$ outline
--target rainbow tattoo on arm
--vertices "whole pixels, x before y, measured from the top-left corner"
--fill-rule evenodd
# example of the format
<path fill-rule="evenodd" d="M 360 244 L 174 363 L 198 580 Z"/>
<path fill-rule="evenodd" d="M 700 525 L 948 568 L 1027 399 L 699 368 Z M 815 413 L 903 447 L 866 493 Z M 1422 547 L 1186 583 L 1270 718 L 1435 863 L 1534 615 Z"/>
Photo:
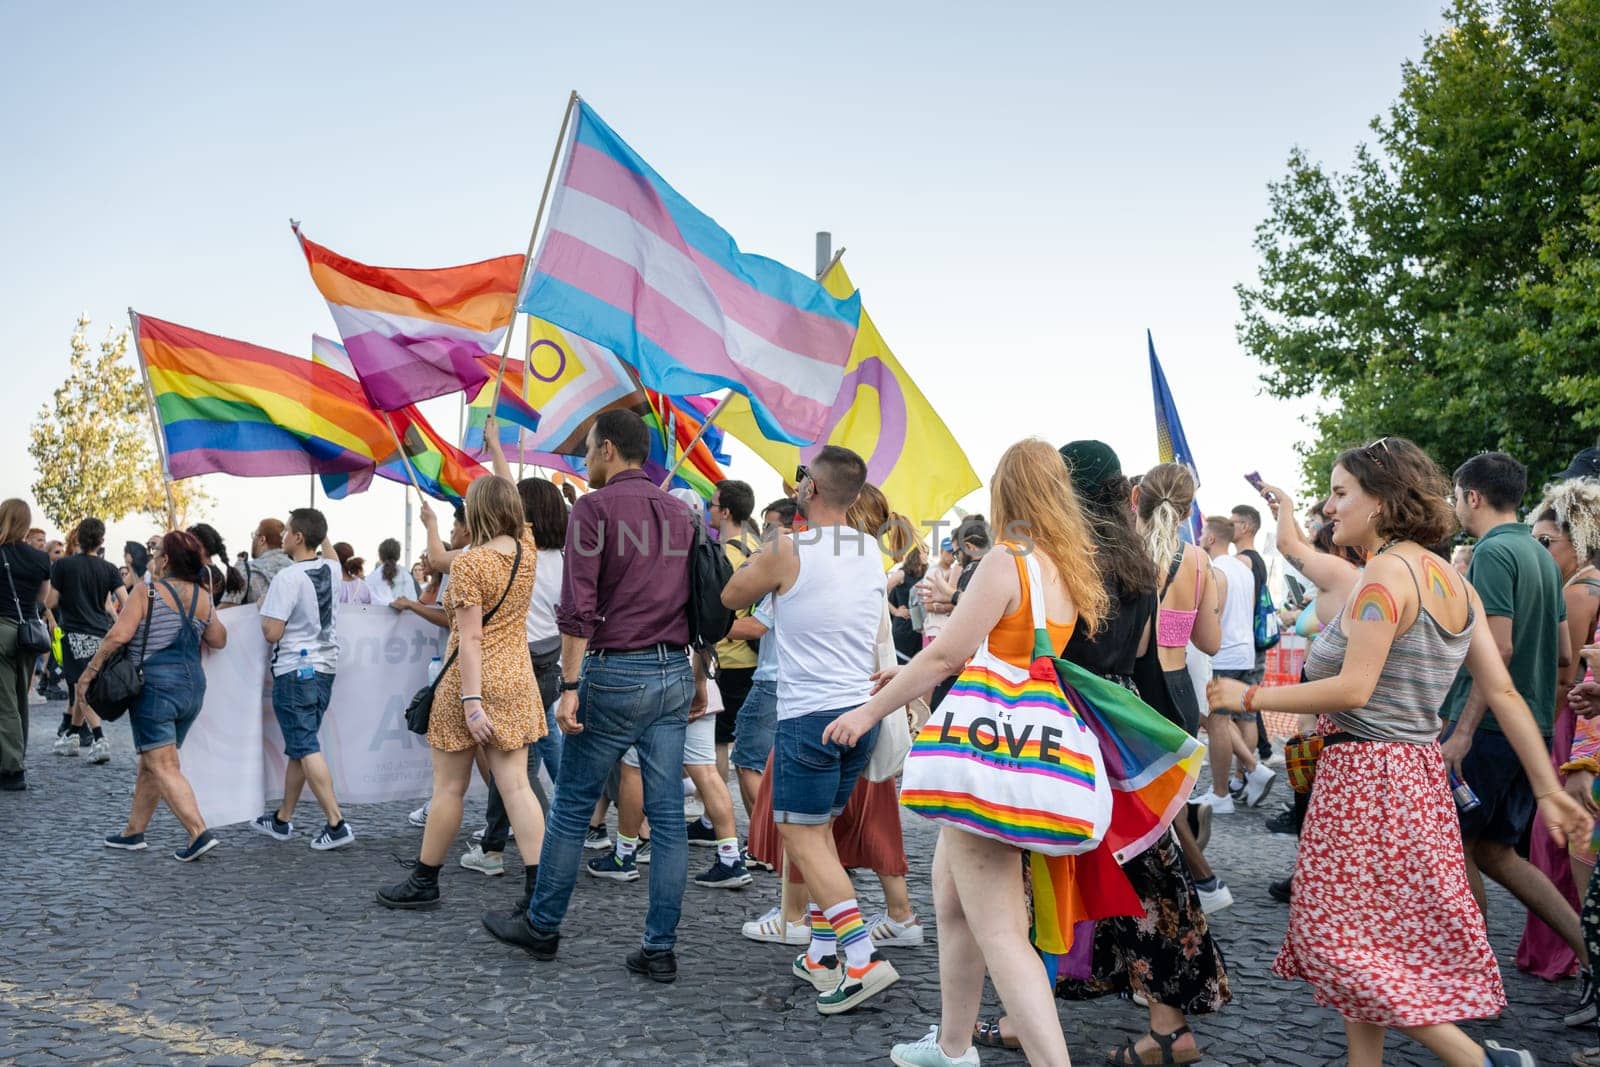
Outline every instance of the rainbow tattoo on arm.
<path fill-rule="evenodd" d="M 1353 621 L 1386 623 L 1392 625 L 1398 623 L 1399 611 L 1395 598 L 1385 585 L 1375 582 L 1369 582 L 1361 588 L 1351 602 L 1350 614 Z"/>
<path fill-rule="evenodd" d="M 1423 552 L 1422 557 L 1422 568 L 1425 584 L 1428 592 L 1442 599 L 1449 599 L 1455 595 L 1455 591 L 1447 575 L 1445 567 L 1431 552 Z"/>

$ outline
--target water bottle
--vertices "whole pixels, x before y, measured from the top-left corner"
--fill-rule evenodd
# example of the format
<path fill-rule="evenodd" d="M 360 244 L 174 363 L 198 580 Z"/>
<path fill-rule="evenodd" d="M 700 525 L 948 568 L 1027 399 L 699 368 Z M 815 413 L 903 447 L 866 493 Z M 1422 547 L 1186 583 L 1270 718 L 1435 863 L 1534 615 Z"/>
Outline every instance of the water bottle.
<path fill-rule="evenodd" d="M 309 654 L 307 649 L 302 648 L 299 653 L 298 666 L 296 674 L 298 679 L 305 681 L 313 680 L 315 673 L 314 668 L 309 658 Z"/>
<path fill-rule="evenodd" d="M 1481 806 L 1481 802 L 1470 786 L 1457 775 L 1452 767 L 1448 772 L 1448 778 L 1454 800 L 1460 812 L 1464 813 L 1469 812 Z"/>
<path fill-rule="evenodd" d="M 438 656 L 434 656 L 429 660 L 427 677 L 430 684 L 434 683 L 437 679 L 442 671 L 442 659 Z"/>

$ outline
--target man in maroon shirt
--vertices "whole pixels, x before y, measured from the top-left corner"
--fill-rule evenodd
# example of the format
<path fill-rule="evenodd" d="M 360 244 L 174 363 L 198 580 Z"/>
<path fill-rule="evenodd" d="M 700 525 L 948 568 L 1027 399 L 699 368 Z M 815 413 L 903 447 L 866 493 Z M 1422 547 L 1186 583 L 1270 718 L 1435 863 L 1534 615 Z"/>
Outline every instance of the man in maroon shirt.
<path fill-rule="evenodd" d="M 524 948 L 538 959 L 553 959 L 580 864 L 588 820 L 608 775 L 628 746 L 636 747 L 643 777 L 645 813 L 654 831 L 648 905 L 642 947 L 626 958 L 629 971 L 666 983 L 676 979 L 675 941 L 687 875 L 688 852 L 681 781 L 685 729 L 697 688 L 688 655 L 689 554 L 696 520 L 682 504 L 652 484 L 640 469 L 649 453 L 650 432 L 638 415 L 617 409 L 599 415 L 587 437 L 586 463 L 593 492 L 577 500 L 570 513 L 561 599 L 555 616 L 562 635 L 563 684 L 555 718 L 567 737 L 532 898 L 526 912 L 485 914 L 483 924 L 496 939 Z"/>

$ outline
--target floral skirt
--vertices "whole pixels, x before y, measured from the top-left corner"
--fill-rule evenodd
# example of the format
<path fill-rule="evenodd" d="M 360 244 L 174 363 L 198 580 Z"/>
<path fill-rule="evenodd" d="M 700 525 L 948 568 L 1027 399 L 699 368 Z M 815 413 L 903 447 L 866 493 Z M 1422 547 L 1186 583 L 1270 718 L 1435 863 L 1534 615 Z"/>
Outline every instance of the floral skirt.
<path fill-rule="evenodd" d="M 1092 979 L 1061 979 L 1056 985 L 1056 996 L 1077 1001 L 1116 993 L 1128 998 L 1135 992 L 1153 1002 L 1176 1008 L 1187 1016 L 1214 1012 L 1232 1000 L 1224 960 L 1212 936 L 1176 839 L 1169 830 L 1155 845 L 1121 867 L 1144 907 L 1142 916 L 1098 920 L 1094 929 Z"/>
<path fill-rule="evenodd" d="M 1382 742 L 1332 745 L 1321 752 L 1295 867 L 1288 933 L 1272 970 L 1280 977 L 1309 981 L 1317 1002 L 1357 1021 L 1388 1027 L 1414 1027 L 1494 1016 L 1507 1006 L 1497 964 L 1466 879 L 1459 825 L 1438 746 Z"/>

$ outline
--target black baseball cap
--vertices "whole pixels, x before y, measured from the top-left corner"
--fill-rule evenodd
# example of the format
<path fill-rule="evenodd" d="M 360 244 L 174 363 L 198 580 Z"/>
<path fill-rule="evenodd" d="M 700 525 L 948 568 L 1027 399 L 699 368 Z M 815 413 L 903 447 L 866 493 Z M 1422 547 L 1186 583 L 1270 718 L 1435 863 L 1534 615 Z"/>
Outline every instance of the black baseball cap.
<path fill-rule="evenodd" d="M 1577 454 L 1567 469 L 1556 476 L 1560 480 L 1566 480 L 1584 478 L 1600 478 L 1600 447 L 1585 448 Z"/>

